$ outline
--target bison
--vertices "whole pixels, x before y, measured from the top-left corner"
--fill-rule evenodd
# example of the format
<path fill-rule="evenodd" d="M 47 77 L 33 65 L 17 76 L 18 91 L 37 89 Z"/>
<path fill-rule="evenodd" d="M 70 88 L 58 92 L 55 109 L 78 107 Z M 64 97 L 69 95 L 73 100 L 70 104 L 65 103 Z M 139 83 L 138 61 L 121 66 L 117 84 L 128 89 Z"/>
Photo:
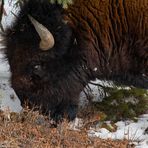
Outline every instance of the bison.
<path fill-rule="evenodd" d="M 66 114 L 69 120 L 73 120 L 76 117 L 80 93 L 89 82 L 97 78 L 103 80 L 111 80 L 119 84 L 123 84 L 148 89 L 148 0 L 73 0 L 71 4 L 69 4 L 67 8 L 63 8 L 56 0 L 55 3 L 50 3 L 49 0 L 29 0 L 25 2 L 12 26 L 7 29 L 5 37 L 5 55 L 9 62 L 12 75 L 11 78 L 11 83 L 23 105 L 27 100 L 30 106 L 36 105 L 40 106 L 43 113 L 50 113 L 51 117 L 57 121 L 62 118 Z"/>

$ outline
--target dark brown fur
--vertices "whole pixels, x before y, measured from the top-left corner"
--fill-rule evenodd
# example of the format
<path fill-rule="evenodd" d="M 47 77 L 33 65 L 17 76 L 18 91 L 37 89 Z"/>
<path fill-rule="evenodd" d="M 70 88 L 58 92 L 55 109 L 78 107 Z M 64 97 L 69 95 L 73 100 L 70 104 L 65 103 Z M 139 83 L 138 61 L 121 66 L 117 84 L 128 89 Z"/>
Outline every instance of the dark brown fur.
<path fill-rule="evenodd" d="M 101 0 L 74 0 L 74 4 L 69 7 L 68 10 L 70 21 L 76 33 L 77 38 L 78 42 L 78 46 L 83 48 L 88 61 L 88 65 L 92 70 L 96 67 L 98 68 L 97 75 L 99 79 L 103 77 L 109 79 L 120 75 L 122 77 L 135 76 L 140 77 L 141 74 L 148 75 L 148 0 Z M 134 85 L 134 79 L 136 82 L 136 78 L 132 79 Z M 144 84 L 143 83 L 147 88 L 148 84 Z"/>
<path fill-rule="evenodd" d="M 148 73 L 148 0 L 74 0 L 74 3 L 67 8 L 69 9 L 64 9 L 56 3 L 51 5 L 47 0 L 30 0 L 23 8 L 17 20 L 10 29 L 7 30 L 6 41 L 6 55 L 10 64 L 12 75 L 11 81 L 12 85 L 22 102 L 28 101 L 31 106 L 34 104 L 41 106 L 43 112 L 51 112 L 52 117 L 58 119 L 66 112 L 70 120 L 74 119 L 76 115 L 76 110 L 78 105 L 79 95 L 89 81 L 97 79 L 110 80 L 123 84 L 144 88 L 148 88 L 148 81 L 147 77 Z M 40 39 L 36 31 L 28 18 L 28 13 L 49 29 L 55 38 L 55 46 L 48 51 L 41 51 L 39 44 Z"/>

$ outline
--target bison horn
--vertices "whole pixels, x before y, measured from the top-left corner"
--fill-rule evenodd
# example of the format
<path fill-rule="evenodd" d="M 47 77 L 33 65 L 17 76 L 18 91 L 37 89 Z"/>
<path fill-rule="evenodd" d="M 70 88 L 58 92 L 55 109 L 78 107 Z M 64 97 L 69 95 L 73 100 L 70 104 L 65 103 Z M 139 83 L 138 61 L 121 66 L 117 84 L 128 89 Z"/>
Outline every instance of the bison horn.
<path fill-rule="evenodd" d="M 29 14 L 28 16 L 29 18 L 35 28 L 41 39 L 40 43 L 40 47 L 42 51 L 43 49 L 45 51 L 51 49 L 54 45 L 55 43 L 54 38 L 50 31 L 44 26 L 41 24 L 31 16 Z"/>

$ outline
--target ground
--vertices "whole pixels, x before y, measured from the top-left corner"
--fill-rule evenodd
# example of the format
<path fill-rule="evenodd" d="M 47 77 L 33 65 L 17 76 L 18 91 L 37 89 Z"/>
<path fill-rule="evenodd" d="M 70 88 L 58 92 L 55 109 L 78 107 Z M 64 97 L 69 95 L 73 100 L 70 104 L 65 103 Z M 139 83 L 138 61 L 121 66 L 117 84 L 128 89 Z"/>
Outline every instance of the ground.
<path fill-rule="evenodd" d="M 28 111 L 27 110 L 20 114 L 12 113 L 10 115 L 7 111 L 7 114 L 1 113 L 0 118 L 0 147 L 5 148 L 9 147 L 14 148 L 46 148 L 81 148 L 92 148 L 96 147 L 103 148 L 120 148 L 135 147 L 131 145 L 130 145 L 128 140 L 114 140 L 108 139 L 104 140 L 96 137 L 92 137 L 88 136 L 88 132 L 87 128 L 82 127 L 79 129 L 73 129 L 67 121 L 63 121 L 65 122 L 59 124 L 56 128 L 52 126 L 50 122 L 47 117 L 41 115 L 40 116 L 38 112 Z"/>

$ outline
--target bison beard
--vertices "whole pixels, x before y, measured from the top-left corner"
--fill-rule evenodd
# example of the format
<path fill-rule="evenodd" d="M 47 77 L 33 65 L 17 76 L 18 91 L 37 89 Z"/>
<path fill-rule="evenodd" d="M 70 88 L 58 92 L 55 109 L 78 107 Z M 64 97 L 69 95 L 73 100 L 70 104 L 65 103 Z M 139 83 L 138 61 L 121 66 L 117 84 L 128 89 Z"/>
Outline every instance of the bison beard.
<path fill-rule="evenodd" d="M 12 75 L 11 80 L 12 86 L 21 100 L 23 105 L 27 100 L 30 106 L 38 105 L 41 109 L 43 113 L 50 113 L 51 117 L 57 121 L 63 117 L 65 113 L 69 120 L 73 120 L 76 116 L 80 93 L 89 82 L 90 80 L 94 80 L 97 78 L 105 80 L 110 80 L 119 83 L 148 89 L 148 81 L 147 77 L 148 71 L 148 18 L 147 14 L 148 0 L 143 1 L 139 0 L 125 0 L 122 4 L 122 0 L 115 1 L 111 0 L 111 4 L 109 1 L 93 0 L 74 0 L 72 5 L 69 6 L 68 9 L 63 9 L 61 5 L 56 4 L 50 4 L 48 0 L 30 0 L 25 3 L 12 27 L 8 29 L 5 37 L 6 41 L 6 46 L 5 50 L 6 56 L 9 62 Z M 138 8 L 140 11 L 142 6 L 143 10 L 141 14 L 139 13 Z"/>

